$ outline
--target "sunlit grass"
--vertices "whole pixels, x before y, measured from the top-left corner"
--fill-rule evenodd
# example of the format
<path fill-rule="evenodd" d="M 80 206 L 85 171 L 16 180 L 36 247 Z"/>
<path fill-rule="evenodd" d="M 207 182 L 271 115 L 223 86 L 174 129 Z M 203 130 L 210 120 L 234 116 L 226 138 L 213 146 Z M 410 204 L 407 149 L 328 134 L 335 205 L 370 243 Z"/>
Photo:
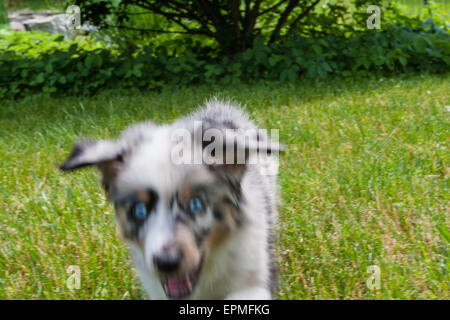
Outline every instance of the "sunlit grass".
<path fill-rule="evenodd" d="M 2 0 L 9 9 L 10 10 L 19 10 L 28 9 L 32 11 L 43 11 L 47 10 L 56 11 L 64 11 L 64 9 L 72 3 L 68 0 L 18 0 L 20 1 L 14 0 Z"/>
<path fill-rule="evenodd" d="M 97 172 L 92 169 L 81 170 L 75 174 L 63 174 L 56 169 L 67 155 L 75 141 L 80 137 L 105 138 L 115 137 L 127 126 L 138 121 L 152 119 L 157 122 L 169 121 L 187 113 L 213 95 L 230 98 L 242 103 L 260 126 L 280 129 L 281 140 L 287 144 L 287 151 L 281 157 L 280 178 L 282 197 L 277 245 L 281 273 L 278 297 L 282 299 L 448 299 L 450 111 L 450 82 L 448 77 L 421 76 L 407 79 L 335 80 L 290 84 L 272 83 L 223 87 L 193 87 L 185 89 L 167 89 L 160 93 L 105 92 L 94 97 L 35 98 L 0 102 L 0 299 L 139 299 L 144 297 L 132 268 L 126 248 L 118 239 L 112 209 L 99 186 Z M 81 289 L 70 291 L 66 285 L 70 264 L 81 268 Z M 371 291 L 366 286 L 369 265 L 378 265 L 381 271 L 380 289 Z"/>

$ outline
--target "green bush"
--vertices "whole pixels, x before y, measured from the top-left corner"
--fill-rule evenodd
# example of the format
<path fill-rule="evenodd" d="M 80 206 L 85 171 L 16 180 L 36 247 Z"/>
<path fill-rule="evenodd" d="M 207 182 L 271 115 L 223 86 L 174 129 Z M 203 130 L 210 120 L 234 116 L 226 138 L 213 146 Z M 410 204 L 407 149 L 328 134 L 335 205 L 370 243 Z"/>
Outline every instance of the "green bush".
<path fill-rule="evenodd" d="M 105 42 L 96 41 L 94 37 L 89 36 L 79 37 L 72 41 L 65 41 L 64 36 L 60 34 L 53 34 L 37 31 L 23 32 L 6 29 L 0 29 L 0 52 L 10 51 L 14 51 L 16 55 L 22 57 L 39 58 L 45 55 L 68 50 L 72 44 L 77 44 L 80 49 L 88 51 L 103 48 L 107 48 Z"/>
<path fill-rule="evenodd" d="M 4 24 L 8 24 L 8 15 L 4 1 L 0 1 L 0 26 Z"/>
<path fill-rule="evenodd" d="M 256 39 L 251 49 L 231 57 L 222 57 L 210 54 L 207 48 L 194 45 L 180 53 L 167 51 L 164 47 L 146 46 L 134 55 L 124 55 L 101 46 L 93 47 L 86 43 L 80 45 L 72 43 L 68 49 L 62 42 L 60 49 L 42 50 L 35 52 L 31 49 L 18 50 L 16 45 L 13 52 L 9 49 L 0 52 L 0 98 L 14 98 L 36 93 L 90 94 L 101 88 L 128 87 L 157 89 L 165 85 L 184 85 L 217 82 L 225 84 L 235 82 L 262 79 L 286 81 L 294 81 L 300 77 L 352 76 L 358 74 L 388 75 L 403 72 L 426 72 L 433 73 L 449 71 L 450 61 L 450 37 L 447 31 L 428 20 L 417 28 L 393 25 L 389 29 L 381 31 L 372 30 L 356 33 L 351 38 L 332 36 L 317 38 L 308 38 L 292 35 L 275 44 L 267 45 Z"/>

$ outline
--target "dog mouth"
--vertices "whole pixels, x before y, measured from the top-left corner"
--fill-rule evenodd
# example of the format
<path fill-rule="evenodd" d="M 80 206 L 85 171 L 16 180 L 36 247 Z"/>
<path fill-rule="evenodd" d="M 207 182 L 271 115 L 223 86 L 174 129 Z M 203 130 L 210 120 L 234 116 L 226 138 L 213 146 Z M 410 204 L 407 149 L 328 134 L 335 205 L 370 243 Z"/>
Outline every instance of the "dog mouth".
<path fill-rule="evenodd" d="M 181 274 L 167 275 L 160 281 L 167 297 L 171 299 L 182 299 L 192 294 L 195 289 L 198 282 L 199 277 L 200 273 L 203 263 L 203 259 L 202 259 L 197 269 L 194 271 Z"/>
<path fill-rule="evenodd" d="M 197 283 L 197 278 L 196 274 L 192 272 L 182 275 L 167 276 L 161 281 L 165 292 L 168 297 L 172 299 L 181 299 L 191 294 L 195 288 Z"/>

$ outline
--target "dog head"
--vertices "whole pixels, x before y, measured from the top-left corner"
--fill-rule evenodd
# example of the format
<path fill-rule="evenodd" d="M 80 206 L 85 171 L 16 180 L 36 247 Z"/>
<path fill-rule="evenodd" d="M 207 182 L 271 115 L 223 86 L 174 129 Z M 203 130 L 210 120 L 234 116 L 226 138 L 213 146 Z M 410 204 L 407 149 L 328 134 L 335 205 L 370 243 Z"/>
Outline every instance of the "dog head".
<path fill-rule="evenodd" d="M 96 166 L 102 172 L 102 183 L 110 200 L 114 205 L 118 225 L 122 237 L 134 243 L 142 252 L 147 271 L 158 275 L 167 297 L 176 299 L 187 297 L 193 293 L 201 276 L 202 268 L 213 250 L 224 244 L 230 236 L 244 224 L 246 219 L 241 210 L 241 206 L 245 201 L 241 191 L 241 182 L 248 167 L 250 158 L 263 150 L 272 151 L 279 148 L 273 144 L 266 148 L 254 147 L 254 140 L 260 139 L 257 134 L 243 139 L 236 139 L 238 134 L 234 133 L 224 139 L 218 136 L 224 135 L 224 128 L 219 125 L 208 124 L 206 129 L 198 139 L 197 128 L 181 128 L 186 135 L 180 134 L 178 123 L 171 125 L 156 125 L 147 122 L 127 129 L 117 141 L 83 141 L 76 144 L 67 160 L 60 167 L 64 172 L 90 165 Z M 205 136 L 207 141 L 215 141 L 217 148 L 205 156 L 209 144 L 205 143 Z M 207 157 L 217 159 L 231 159 L 231 161 L 204 161 Z M 179 150 L 183 155 L 184 162 L 174 159 L 175 155 L 180 155 Z M 229 157 L 230 145 L 235 153 L 234 157 Z M 201 158 L 200 162 L 194 161 L 197 156 Z M 240 163 L 237 155 L 242 155 Z M 199 129 L 205 129 L 204 123 Z"/>

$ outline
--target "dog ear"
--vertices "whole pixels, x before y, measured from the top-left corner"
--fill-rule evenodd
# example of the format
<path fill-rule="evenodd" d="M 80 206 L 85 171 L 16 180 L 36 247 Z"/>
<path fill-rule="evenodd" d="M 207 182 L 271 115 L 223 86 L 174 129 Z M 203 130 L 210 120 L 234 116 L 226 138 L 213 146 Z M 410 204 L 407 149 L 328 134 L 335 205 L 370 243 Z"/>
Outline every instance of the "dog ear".
<path fill-rule="evenodd" d="M 71 153 L 67 159 L 59 168 L 63 171 L 70 171 L 87 166 L 96 165 L 103 175 L 102 182 L 106 190 L 108 187 L 115 178 L 120 167 L 123 162 L 124 151 L 117 143 L 108 140 L 94 141 L 83 140 L 75 144 Z"/>
<path fill-rule="evenodd" d="M 204 153 L 203 157 L 210 169 L 224 173 L 240 182 L 244 173 L 249 165 L 265 160 L 270 156 L 276 156 L 280 152 L 284 150 L 284 146 L 276 142 L 271 141 L 267 134 L 266 130 L 256 129 L 250 129 L 246 130 L 240 129 L 232 129 L 221 127 L 216 125 L 212 125 L 206 129 L 204 128 L 202 144 Z"/>
<path fill-rule="evenodd" d="M 59 168 L 63 171 L 69 171 L 80 168 L 86 166 L 92 165 L 96 165 L 116 160 L 120 160 L 122 154 L 121 150 L 116 143 L 108 140 L 94 141 L 89 141 L 85 140 L 77 143 L 74 146 L 71 153 L 67 159 Z"/>

